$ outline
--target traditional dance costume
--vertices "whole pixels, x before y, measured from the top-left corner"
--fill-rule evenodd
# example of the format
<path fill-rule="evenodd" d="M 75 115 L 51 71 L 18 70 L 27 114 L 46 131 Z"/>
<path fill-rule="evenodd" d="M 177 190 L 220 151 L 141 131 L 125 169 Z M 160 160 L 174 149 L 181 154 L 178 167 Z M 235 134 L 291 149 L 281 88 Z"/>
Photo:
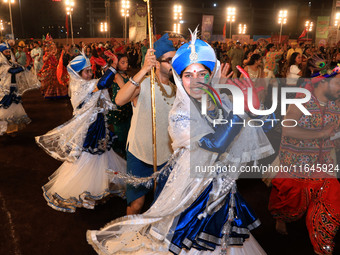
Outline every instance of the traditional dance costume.
<path fill-rule="evenodd" d="M 108 116 L 108 123 L 113 125 L 115 134 L 118 136 L 116 143 L 113 148 L 117 153 L 121 155 L 126 156 L 126 146 L 128 134 L 130 128 L 132 113 L 132 106 L 130 102 L 122 106 L 117 106 L 117 110 L 109 111 Z M 112 101 L 115 105 L 115 99 L 120 88 L 118 84 L 115 81 L 112 85 Z M 125 85 L 130 79 L 127 76 L 126 78 L 122 76 Z"/>
<path fill-rule="evenodd" d="M 335 167 L 338 167 L 332 156 L 332 152 L 334 145 L 330 138 L 326 139 L 311 139 L 305 140 L 283 136 L 281 142 L 279 156 L 281 165 L 289 167 L 292 171 L 285 173 L 278 173 L 272 181 L 273 188 L 270 196 L 269 209 L 275 218 L 286 222 L 290 222 L 299 219 L 306 213 L 306 223 L 309 234 L 314 250 L 318 254 L 331 254 L 334 247 L 333 240 L 340 225 L 340 185 L 335 176 L 328 175 L 325 171 L 318 171 L 317 168 L 324 169 L 331 173 L 336 173 Z M 333 101 L 328 102 L 326 108 L 322 111 L 316 97 L 312 96 L 311 100 L 303 106 L 313 115 L 303 115 L 298 121 L 298 126 L 310 130 L 320 130 L 329 123 L 335 123 L 338 127 L 340 123 L 340 110 Z"/>
<path fill-rule="evenodd" d="M 54 54 L 45 53 L 44 58 L 44 63 L 41 70 L 40 71 L 37 75 L 38 76 L 40 80 L 42 85 L 41 88 L 42 95 L 46 98 L 50 99 L 63 98 L 68 97 L 68 89 L 66 85 L 60 84 L 58 79 L 57 78 L 57 68 L 58 62 Z"/>
<path fill-rule="evenodd" d="M 218 83 L 220 68 L 213 49 L 209 45 L 193 36 L 190 44 L 184 44 L 177 52 L 172 62 L 177 88 L 176 98 L 169 116 L 169 132 L 173 141 L 172 145 L 174 153 L 159 175 L 168 173 L 168 179 L 161 193 L 150 209 L 142 215 L 125 216 L 110 223 L 99 231 L 88 231 L 87 236 L 88 241 L 100 255 L 117 254 L 219 254 L 229 251 L 233 254 L 266 254 L 248 231 L 258 226 L 259 222 L 252 211 L 237 191 L 235 182 L 239 173 L 221 173 L 204 171 L 196 172 L 196 166 L 226 166 L 231 165 L 237 168 L 246 164 L 250 161 L 259 159 L 274 153 L 273 149 L 261 128 L 223 126 L 223 138 L 213 135 L 220 132 L 214 129 L 205 117 L 201 115 L 195 103 L 186 92 L 178 75 L 193 62 L 203 64 L 213 71 L 213 84 Z M 247 116 L 240 117 L 232 114 L 231 109 L 232 105 L 227 96 L 223 96 L 221 106 L 224 112 L 229 118 L 241 120 Z M 215 147 L 214 138 L 224 145 Z M 133 179 L 132 182 L 139 183 L 138 179 Z M 139 181 L 149 180 L 145 178 Z"/>
<path fill-rule="evenodd" d="M 111 148 L 113 140 L 116 138 L 112 132 L 108 130 L 106 120 L 106 115 L 109 110 L 113 108 L 107 89 L 112 83 L 116 72 L 114 68 L 109 68 L 101 79 L 84 80 L 78 73 L 85 68 L 90 66 L 89 60 L 82 56 L 78 56 L 68 64 L 68 69 L 70 77 L 71 102 L 74 109 L 73 118 L 64 124 L 42 136 L 36 137 L 36 142 L 50 155 L 58 160 L 65 161 L 55 173 L 50 177 L 50 181 L 43 186 L 44 196 L 47 201 L 48 205 L 57 210 L 68 212 L 74 212 L 77 207 L 83 207 L 93 209 L 96 201 L 101 199 L 111 194 L 116 194 L 123 197 L 125 196 L 125 185 L 119 182 L 109 184 L 109 179 L 106 171 L 108 168 L 126 172 L 126 161 L 117 155 Z M 94 92 L 97 87 L 99 90 Z"/>
<path fill-rule="evenodd" d="M 17 132 L 22 129 L 31 122 L 30 118 L 27 115 L 22 105 L 22 96 L 26 91 L 40 87 L 40 83 L 30 69 L 31 68 L 26 69 L 22 66 L 18 65 L 14 60 L 14 56 L 12 55 L 11 59 L 7 59 L 2 52 L 7 49 L 10 49 L 10 46 L 3 42 L 0 46 L 0 134 Z"/>

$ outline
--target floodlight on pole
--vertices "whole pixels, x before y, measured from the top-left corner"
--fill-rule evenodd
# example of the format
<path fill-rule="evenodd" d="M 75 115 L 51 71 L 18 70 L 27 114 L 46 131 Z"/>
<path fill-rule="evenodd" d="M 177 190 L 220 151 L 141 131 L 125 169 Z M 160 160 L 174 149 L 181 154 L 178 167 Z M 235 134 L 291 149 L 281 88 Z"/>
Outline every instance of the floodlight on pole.
<path fill-rule="evenodd" d="M 287 22 L 288 11 L 286 10 L 280 10 L 279 13 L 278 18 L 278 22 L 280 25 L 280 30 L 279 43 L 281 43 L 282 29 L 283 24 L 286 24 Z"/>
<path fill-rule="evenodd" d="M 105 38 L 107 38 L 108 26 L 107 22 L 101 22 L 100 25 L 100 32 L 105 33 Z"/>
<path fill-rule="evenodd" d="M 245 24 L 239 24 L 238 30 L 239 28 L 239 34 L 246 34 L 247 25 Z"/>
<path fill-rule="evenodd" d="M 313 29 L 313 22 L 308 20 L 305 22 L 306 33 L 307 35 L 307 42 L 308 40 L 308 32 L 311 32 Z"/>
<path fill-rule="evenodd" d="M 340 12 L 338 12 L 337 14 L 336 12 L 335 19 L 335 26 L 339 26 L 340 18 Z"/>
<path fill-rule="evenodd" d="M 107 32 L 108 30 L 107 22 L 101 22 L 100 25 L 100 32 Z"/>
<path fill-rule="evenodd" d="M 66 11 L 67 15 L 71 16 L 70 17 L 71 27 L 71 32 L 72 44 L 74 44 L 73 30 L 73 26 L 72 15 L 74 8 L 75 4 L 73 0 L 66 0 L 65 3 L 66 7 Z M 68 40 L 68 36 L 69 36 L 67 33 L 67 42 Z"/>
<path fill-rule="evenodd" d="M 4 28 L 3 20 L 0 20 L 0 29 L 1 37 L 2 39 L 2 35 Z"/>
<path fill-rule="evenodd" d="M 126 45 L 127 39 L 127 17 L 129 17 L 130 1 L 128 0 L 122 0 L 121 3 L 121 13 L 124 18 L 124 39 Z"/>
<path fill-rule="evenodd" d="M 231 38 L 232 28 L 232 23 L 235 22 L 236 18 L 236 8 L 234 7 L 228 7 L 227 10 L 227 22 L 231 23 L 230 24 L 230 39 L 233 39 Z"/>
<path fill-rule="evenodd" d="M 175 4 L 177 5 L 174 5 L 174 9 L 173 10 L 175 23 L 174 24 L 174 30 L 172 30 L 176 33 L 180 33 L 181 30 L 180 29 L 181 26 L 180 25 L 182 22 L 182 7 L 183 6 Z"/>
<path fill-rule="evenodd" d="M 337 29 L 337 40 L 336 40 L 338 43 L 338 34 L 340 22 L 340 12 L 337 12 L 335 16 L 335 25 Z"/>

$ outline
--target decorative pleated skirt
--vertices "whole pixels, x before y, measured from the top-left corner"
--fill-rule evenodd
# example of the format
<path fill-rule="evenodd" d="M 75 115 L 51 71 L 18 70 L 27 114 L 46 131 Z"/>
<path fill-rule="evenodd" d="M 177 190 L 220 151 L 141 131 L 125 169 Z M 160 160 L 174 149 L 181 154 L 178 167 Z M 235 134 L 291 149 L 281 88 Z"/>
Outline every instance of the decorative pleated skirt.
<path fill-rule="evenodd" d="M 89 209 L 94 209 L 96 202 L 103 199 L 108 196 L 114 194 L 119 196 L 125 198 L 126 186 L 123 182 L 109 177 L 107 170 L 110 169 L 121 172 L 126 173 L 126 161 L 117 154 L 111 149 L 112 145 L 112 141 L 117 138 L 113 133 L 108 130 L 106 126 L 105 117 L 103 113 L 99 113 L 95 122 L 90 125 L 83 146 L 83 151 L 79 158 L 74 162 L 65 161 L 55 173 L 49 178 L 50 180 L 47 184 L 43 186 L 44 196 L 49 206 L 57 210 L 65 212 L 75 212 L 77 207 L 83 207 Z"/>
<path fill-rule="evenodd" d="M 112 194 L 125 197 L 125 185 L 118 181 L 115 183 L 110 183 L 106 169 L 116 169 L 119 171 L 126 171 L 126 161 L 117 155 L 112 149 L 100 155 L 94 155 L 87 152 L 83 152 L 78 160 L 74 163 L 68 162 L 64 162 L 56 172 L 49 178 L 50 180 L 47 184 L 43 186 L 44 196 L 49 206 L 56 210 L 67 212 L 75 212 L 77 207 L 83 207 L 89 209 L 94 209 L 96 202 Z"/>
<path fill-rule="evenodd" d="M 183 248 L 188 250 L 192 248 L 202 251 L 212 251 L 222 244 L 223 233 L 223 229 L 228 220 L 230 220 L 230 230 L 226 239 L 228 243 L 226 245 L 242 245 L 249 236 L 250 235 L 250 231 L 260 225 L 259 221 L 256 217 L 253 211 L 237 191 L 234 193 L 230 192 L 226 197 L 223 206 L 214 213 L 205 217 L 200 217 L 206 209 L 206 205 L 208 201 L 210 192 L 212 188 L 212 184 L 210 184 L 195 201 L 195 202 L 180 215 L 170 246 L 170 251 L 175 254 L 180 254 Z M 230 214 L 232 209 L 234 215 L 231 221 Z"/>

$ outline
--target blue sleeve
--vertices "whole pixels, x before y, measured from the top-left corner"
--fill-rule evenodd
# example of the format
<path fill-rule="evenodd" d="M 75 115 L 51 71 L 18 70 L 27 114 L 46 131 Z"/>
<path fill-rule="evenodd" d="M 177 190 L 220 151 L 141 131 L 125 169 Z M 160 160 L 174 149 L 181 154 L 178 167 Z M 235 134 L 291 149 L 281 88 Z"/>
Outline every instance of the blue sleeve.
<path fill-rule="evenodd" d="M 219 153 L 224 153 L 227 149 L 228 147 L 242 129 L 243 125 L 237 124 L 235 124 L 231 125 L 231 121 L 233 123 L 238 123 L 242 122 L 243 124 L 243 119 L 236 115 L 234 115 L 231 111 L 226 119 L 228 120 L 227 124 L 221 124 L 216 126 L 215 133 L 211 133 L 201 138 L 199 142 L 200 143 L 200 147 L 207 150 Z"/>
<path fill-rule="evenodd" d="M 16 74 L 21 72 L 24 71 L 24 68 L 20 66 L 18 67 L 13 67 L 8 70 L 8 72 L 12 74 Z"/>
<path fill-rule="evenodd" d="M 111 67 L 110 67 L 100 79 L 97 84 L 98 89 L 102 90 L 108 88 L 112 85 L 116 72 L 116 70 Z"/>

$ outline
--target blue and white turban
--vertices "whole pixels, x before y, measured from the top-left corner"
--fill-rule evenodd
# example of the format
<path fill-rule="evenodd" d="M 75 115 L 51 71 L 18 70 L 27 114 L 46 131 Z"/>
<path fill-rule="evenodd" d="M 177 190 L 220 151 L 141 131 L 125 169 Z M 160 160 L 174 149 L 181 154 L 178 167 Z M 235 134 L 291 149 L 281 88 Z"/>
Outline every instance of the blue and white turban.
<path fill-rule="evenodd" d="M 86 57 L 82 55 L 79 55 L 73 59 L 69 64 L 68 68 L 70 68 L 75 72 L 77 73 L 86 68 L 91 66 L 90 60 Z"/>
<path fill-rule="evenodd" d="M 4 52 L 2 51 L 12 48 L 6 43 L 1 43 L 0 46 L 0 52 Z"/>
<path fill-rule="evenodd" d="M 193 34 L 191 32 L 191 37 L 192 37 L 190 42 L 183 45 L 178 49 L 175 55 L 172 60 L 172 66 L 175 71 L 179 76 L 190 64 L 197 63 L 202 64 L 206 66 L 213 72 L 217 61 L 215 53 L 213 49 L 210 45 L 203 41 L 197 38 L 197 27 Z"/>

